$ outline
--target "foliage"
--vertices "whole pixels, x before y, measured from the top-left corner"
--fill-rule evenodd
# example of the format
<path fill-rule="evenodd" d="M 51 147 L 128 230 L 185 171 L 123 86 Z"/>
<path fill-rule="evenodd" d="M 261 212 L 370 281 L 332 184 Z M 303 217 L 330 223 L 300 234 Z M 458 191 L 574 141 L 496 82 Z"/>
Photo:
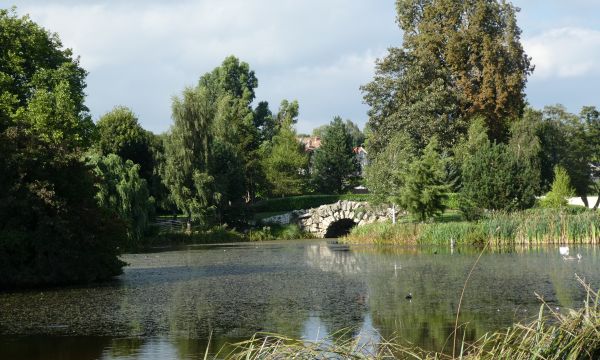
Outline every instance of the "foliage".
<path fill-rule="evenodd" d="M 599 140 L 597 138 L 600 119 L 594 107 L 584 107 L 580 116 L 568 113 L 562 105 L 544 107 L 542 125 L 540 131 L 540 135 L 543 151 L 542 167 L 543 183 L 547 189 L 553 178 L 552 172 L 555 165 L 560 165 L 566 169 L 577 195 L 581 197 L 587 207 L 587 196 L 591 188 L 595 186 L 593 179 L 598 168 L 594 166 L 594 162 L 597 157 Z"/>
<path fill-rule="evenodd" d="M 94 185 L 90 170 L 81 160 L 81 147 L 91 144 L 93 124 L 84 105 L 85 72 L 72 57 L 70 50 L 63 50 L 59 39 L 25 17 L 18 18 L 13 10 L 0 10 L 0 270 L 3 274 L 0 287 L 82 282 L 104 279 L 120 273 L 123 263 L 117 259 L 118 246 L 125 236 L 124 226 L 120 221 L 98 207 L 94 198 Z"/>
<path fill-rule="evenodd" d="M 145 180 L 150 181 L 154 170 L 154 161 L 150 143 L 153 135 L 144 130 L 139 124 L 136 116 L 129 108 L 122 106 L 117 106 L 114 109 L 100 117 L 96 125 L 98 136 L 97 148 L 102 155 L 115 154 L 124 160 L 130 160 L 134 163 L 140 165 L 140 173 Z"/>
<path fill-rule="evenodd" d="M 527 208 L 534 205 L 539 183 L 539 168 L 537 164 L 538 149 L 536 145 L 537 139 L 533 133 L 525 131 L 518 131 L 519 136 L 514 135 L 508 145 L 493 143 L 480 135 L 479 130 L 486 127 L 476 120 L 469 131 L 469 138 L 460 147 L 462 182 L 461 197 L 463 198 L 462 203 L 479 209 L 512 211 Z M 515 130 L 526 126 L 524 124 L 516 123 Z M 471 213 L 470 209 L 466 212 Z"/>
<path fill-rule="evenodd" d="M 417 223 L 401 222 L 396 224 L 386 223 L 369 224 L 354 228 L 345 241 L 355 243 L 445 245 L 449 245 L 451 239 L 455 240 L 458 245 L 479 245 L 490 241 L 491 246 L 504 246 L 547 244 L 600 244 L 600 218 L 596 211 L 583 209 L 575 211 L 566 208 L 561 209 L 533 209 L 511 213 L 498 212 L 485 215 L 481 220 L 472 222 Z"/>
<path fill-rule="evenodd" d="M 110 154 L 103 157 L 95 155 L 90 158 L 89 164 L 94 167 L 94 172 L 98 178 L 96 185 L 97 191 L 96 198 L 100 206 L 114 213 L 126 224 L 129 241 L 125 247 L 131 249 L 139 245 L 149 226 L 154 214 L 154 199 L 150 197 L 146 181 L 140 175 L 140 165 L 134 163 L 130 160 L 123 161 L 117 154 Z"/>
<path fill-rule="evenodd" d="M 252 207 L 255 212 L 284 212 L 303 209 L 315 208 L 327 204 L 331 204 L 341 200 L 356 201 L 366 201 L 372 198 L 370 194 L 344 194 L 342 195 L 306 195 L 278 198 L 274 198 L 260 201 L 252 205 Z"/>
<path fill-rule="evenodd" d="M 446 191 L 448 191 L 448 187 L 445 182 L 446 175 L 445 168 L 445 162 L 439 153 L 437 140 L 434 138 L 429 142 L 421 156 L 410 164 L 405 175 L 405 184 L 402 189 L 400 195 L 400 204 L 412 214 L 414 214 L 420 221 L 424 221 L 442 212 L 445 208 Z"/>
<path fill-rule="evenodd" d="M 445 200 L 449 187 L 446 183 L 446 160 L 440 154 L 437 138 L 430 139 L 429 143 L 422 152 L 418 150 L 413 140 L 404 133 L 398 133 L 384 150 L 375 156 L 365 170 L 365 179 L 368 187 L 374 195 L 376 202 L 384 202 L 398 204 L 403 209 L 408 210 L 419 219 L 423 221 L 442 211 L 445 207 Z"/>
<path fill-rule="evenodd" d="M 575 194 L 574 190 L 570 184 L 570 179 L 568 174 L 566 170 L 562 167 L 557 165 L 554 169 L 554 180 L 550 192 L 547 193 L 545 198 L 541 200 L 542 206 L 546 207 L 557 208 L 566 206 L 568 203 L 567 199 Z"/>
<path fill-rule="evenodd" d="M 172 201 L 191 220 L 195 220 L 207 227 L 214 220 L 214 214 L 219 195 L 214 188 L 214 177 L 208 173 L 213 149 L 213 137 L 211 133 L 213 105 L 210 101 L 210 95 L 206 89 L 198 89 L 188 88 L 184 90 L 182 99 L 174 98 L 173 103 L 173 116 L 174 122 L 165 145 L 165 160 L 163 179 L 170 192 Z"/>
<path fill-rule="evenodd" d="M 279 109 L 276 118 L 277 129 L 287 126 L 292 125 L 297 123 L 299 114 L 299 105 L 297 100 L 289 101 L 285 99 L 281 101 Z"/>
<path fill-rule="evenodd" d="M 389 144 L 384 150 L 373 157 L 370 163 L 365 170 L 365 179 L 367 186 L 374 195 L 375 202 L 385 202 L 399 204 L 402 190 L 405 185 L 405 175 L 416 156 L 416 147 L 410 137 L 403 133 L 399 133 L 392 138 Z"/>
<path fill-rule="evenodd" d="M 274 118 L 269 106 L 268 102 L 264 101 L 260 101 L 254 110 L 253 121 L 254 121 L 254 125 L 258 130 L 258 140 L 260 144 L 266 141 L 271 141 L 277 130 L 276 123 L 276 119 Z"/>
<path fill-rule="evenodd" d="M 312 237 L 312 235 L 308 233 L 303 232 L 298 225 L 294 224 L 289 224 L 287 225 L 272 225 L 264 226 L 261 228 L 250 230 L 247 235 L 248 239 L 251 241 L 282 240 L 290 240 L 303 239 Z"/>
<path fill-rule="evenodd" d="M 308 159 L 303 147 L 297 140 L 292 125 L 288 123 L 283 126 L 273 138 L 272 142 L 263 144 L 261 149 L 262 153 L 262 164 L 266 178 L 270 187 L 270 193 L 276 196 L 284 196 L 300 194 L 305 187 Z"/>
<path fill-rule="evenodd" d="M 242 234 L 225 226 L 216 226 L 208 229 L 195 230 L 189 233 L 183 232 L 162 232 L 146 238 L 144 244 L 147 246 L 155 246 L 181 244 L 207 244 L 240 242 L 245 240 Z"/>
<path fill-rule="evenodd" d="M 344 123 L 340 117 L 335 117 L 326 130 L 321 140 L 321 146 L 315 150 L 312 160 L 311 176 L 317 191 L 324 193 L 341 193 L 352 184 L 352 180 L 358 170 L 358 164 L 355 156 L 353 152 L 352 139 Z"/>
<path fill-rule="evenodd" d="M 365 135 L 355 123 L 348 119 L 345 122 L 346 129 L 352 140 L 352 148 L 364 145 L 366 139 Z M 313 137 L 323 137 L 329 127 L 328 123 L 324 125 L 320 126 L 313 129 L 312 134 Z"/>
<path fill-rule="evenodd" d="M 377 61 L 375 79 L 363 87 L 365 102 L 370 106 L 368 123 L 374 135 L 369 142 L 371 152 L 375 154 L 381 152 L 398 131 L 410 134 L 419 148 L 423 148 L 431 136 L 437 136 L 443 150 L 449 150 L 466 130 L 471 119 L 479 116 L 484 117 L 491 139 L 501 141 L 507 138 L 509 120 L 521 117 L 525 101 L 524 89 L 527 77 L 533 70 L 520 42 L 520 30 L 516 23 L 516 8 L 508 2 L 493 0 L 445 1 L 411 0 L 398 0 L 397 4 L 398 22 L 403 33 L 403 48 L 392 48 L 384 59 Z"/>

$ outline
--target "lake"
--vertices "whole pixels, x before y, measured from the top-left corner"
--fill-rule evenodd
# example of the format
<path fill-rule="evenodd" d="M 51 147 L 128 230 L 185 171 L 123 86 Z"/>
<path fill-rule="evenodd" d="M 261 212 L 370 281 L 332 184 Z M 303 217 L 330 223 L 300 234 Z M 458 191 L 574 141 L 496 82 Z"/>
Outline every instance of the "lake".
<path fill-rule="evenodd" d="M 297 338 L 320 339 L 344 329 L 346 337 L 360 336 L 363 342 L 396 336 L 427 349 L 451 351 L 451 339 L 459 299 L 466 277 L 480 252 L 475 248 L 403 247 L 348 246 L 328 243 L 325 239 L 281 242 L 249 243 L 213 246 L 189 246 L 141 254 L 129 254 L 122 257 L 129 265 L 121 276 L 112 281 L 96 285 L 0 293 L 0 359 L 202 359 L 210 336 L 213 351 L 231 343 L 247 339 L 257 332 L 274 332 Z M 524 248 L 511 251 L 488 251 L 483 255 L 466 288 L 459 321 L 465 325 L 464 335 L 467 340 L 474 340 L 486 333 L 538 315 L 540 304 L 536 294 L 558 311 L 581 306 L 586 294 L 575 278 L 577 273 L 596 289 L 600 288 L 600 253 L 596 247 L 571 247 L 571 255 L 582 253 L 583 260 L 564 261 L 560 256 L 557 247 Z M 405 299 L 410 292 L 413 299 Z"/>

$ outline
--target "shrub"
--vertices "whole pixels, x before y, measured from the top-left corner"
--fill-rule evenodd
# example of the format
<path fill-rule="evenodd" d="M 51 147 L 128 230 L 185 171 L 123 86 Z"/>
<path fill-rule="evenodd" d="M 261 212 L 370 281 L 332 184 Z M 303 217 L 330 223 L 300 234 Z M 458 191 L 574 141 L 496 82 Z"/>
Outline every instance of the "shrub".
<path fill-rule="evenodd" d="M 554 171 L 554 180 L 552 184 L 551 189 L 541 201 L 542 207 L 557 208 L 568 206 L 568 200 L 566 199 L 575 195 L 575 190 L 571 186 L 570 178 L 566 169 L 560 166 L 555 166 Z"/>

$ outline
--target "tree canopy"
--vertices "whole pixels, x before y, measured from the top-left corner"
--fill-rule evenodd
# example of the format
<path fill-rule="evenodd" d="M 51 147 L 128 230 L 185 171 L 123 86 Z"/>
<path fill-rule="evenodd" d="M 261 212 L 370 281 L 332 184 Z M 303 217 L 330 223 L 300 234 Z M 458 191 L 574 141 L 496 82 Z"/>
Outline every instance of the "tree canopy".
<path fill-rule="evenodd" d="M 26 17 L 19 18 L 13 10 L 0 10 L 0 270 L 3 274 L 0 287 L 86 281 L 103 279 L 120 273 L 123 263 L 117 258 L 119 245 L 125 234 L 124 224 L 96 204 L 94 182 L 90 169 L 82 162 L 82 149 L 92 142 L 93 123 L 84 104 L 85 72 L 69 50 L 63 48 L 57 35 L 49 33 Z"/>
<path fill-rule="evenodd" d="M 432 136 L 438 137 L 442 149 L 451 149 L 465 133 L 471 120 L 477 117 L 484 118 L 491 139 L 502 141 L 508 139 L 509 122 L 521 116 L 525 102 L 524 90 L 527 77 L 533 70 L 520 42 L 520 30 L 516 23 L 516 8 L 507 2 L 495 0 L 455 0 L 443 1 L 421 0 L 398 0 L 396 4 L 398 16 L 397 21 L 403 32 L 403 48 L 392 48 L 387 56 L 377 63 L 375 77 L 372 82 L 362 87 L 365 101 L 369 106 L 369 126 L 373 133 L 369 149 L 375 153 L 382 151 L 396 132 L 401 131 L 414 138 L 419 147 L 423 148 Z"/>
<path fill-rule="evenodd" d="M 352 178 L 355 176 L 358 170 L 358 164 L 355 156 L 353 152 L 353 140 L 346 125 L 339 116 L 336 116 L 326 129 L 321 139 L 321 146 L 316 150 L 312 160 L 312 177 L 314 185 L 319 192 L 326 193 L 342 193 L 351 183 Z"/>

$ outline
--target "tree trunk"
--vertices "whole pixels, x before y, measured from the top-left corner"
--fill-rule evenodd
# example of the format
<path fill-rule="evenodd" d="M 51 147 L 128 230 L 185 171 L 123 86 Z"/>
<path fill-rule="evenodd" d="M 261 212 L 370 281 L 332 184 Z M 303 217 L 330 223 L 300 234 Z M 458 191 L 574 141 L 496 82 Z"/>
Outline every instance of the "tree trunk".
<path fill-rule="evenodd" d="M 589 204 L 588 202 L 587 195 L 581 195 L 580 198 L 582 199 L 583 203 L 586 208 L 589 208 Z"/>

